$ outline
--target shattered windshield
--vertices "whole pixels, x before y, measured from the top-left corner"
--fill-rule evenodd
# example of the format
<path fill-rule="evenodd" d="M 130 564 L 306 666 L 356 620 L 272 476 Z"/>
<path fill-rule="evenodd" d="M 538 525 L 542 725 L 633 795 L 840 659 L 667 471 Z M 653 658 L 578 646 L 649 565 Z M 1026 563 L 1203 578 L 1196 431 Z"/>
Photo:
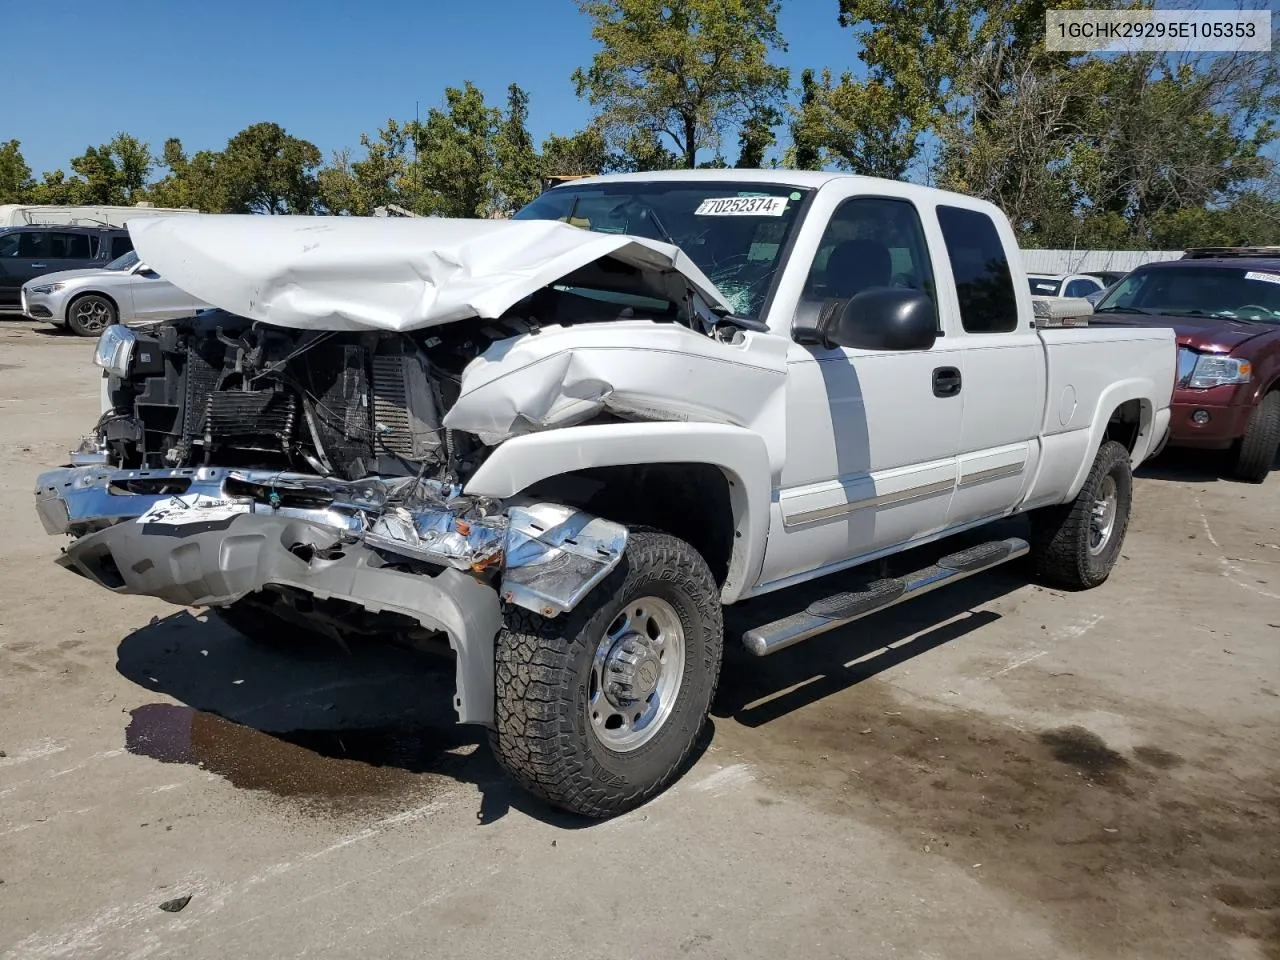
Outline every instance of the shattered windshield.
<path fill-rule="evenodd" d="M 1157 314 L 1179 316 L 1198 316 L 1280 323 L 1280 267 L 1254 268 L 1209 267 L 1188 265 L 1136 271 L 1126 278 L 1095 306 L 1095 313 Z"/>
<path fill-rule="evenodd" d="M 630 181 L 561 187 L 546 192 L 513 216 L 518 220 L 561 220 L 595 232 L 633 235 L 675 244 L 715 283 L 727 303 L 741 316 L 758 318 L 781 262 L 781 253 L 797 219 L 802 201 L 807 191 L 783 185 L 692 180 L 680 182 L 648 182 Z"/>

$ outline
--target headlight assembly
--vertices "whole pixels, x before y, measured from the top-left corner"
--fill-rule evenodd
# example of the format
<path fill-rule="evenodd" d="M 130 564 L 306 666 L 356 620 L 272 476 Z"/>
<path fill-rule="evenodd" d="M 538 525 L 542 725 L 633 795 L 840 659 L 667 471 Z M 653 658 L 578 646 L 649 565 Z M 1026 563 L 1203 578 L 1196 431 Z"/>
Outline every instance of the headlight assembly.
<path fill-rule="evenodd" d="M 121 378 L 127 378 L 129 374 L 129 367 L 136 339 L 134 332 L 128 328 L 121 325 L 111 325 L 100 336 L 95 352 L 94 362 L 105 370 L 109 375 Z"/>
<path fill-rule="evenodd" d="M 57 282 L 55 283 L 39 285 L 28 288 L 30 293 L 47 295 L 60 290 L 67 285 L 63 282 Z"/>
<path fill-rule="evenodd" d="M 1178 385 L 1192 389 L 1207 389 L 1224 385 L 1248 383 L 1251 379 L 1252 367 L 1250 360 L 1220 355 L 1199 353 L 1184 347 L 1178 350 Z"/>

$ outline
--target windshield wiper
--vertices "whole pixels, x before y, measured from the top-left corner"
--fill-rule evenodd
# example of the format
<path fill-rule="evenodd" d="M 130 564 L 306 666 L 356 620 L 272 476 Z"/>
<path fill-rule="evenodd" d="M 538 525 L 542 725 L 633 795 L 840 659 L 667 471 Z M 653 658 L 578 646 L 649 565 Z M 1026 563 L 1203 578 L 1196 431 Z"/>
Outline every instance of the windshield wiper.
<path fill-rule="evenodd" d="M 650 206 L 646 206 L 646 215 L 659 233 L 664 241 L 675 247 L 679 247 L 679 245 L 667 229 L 658 216 L 655 210 Z"/>
<path fill-rule="evenodd" d="M 1111 306 L 1104 308 L 1095 310 L 1094 313 L 1130 313 L 1148 315 L 1148 311 L 1139 308 L 1128 306 Z"/>

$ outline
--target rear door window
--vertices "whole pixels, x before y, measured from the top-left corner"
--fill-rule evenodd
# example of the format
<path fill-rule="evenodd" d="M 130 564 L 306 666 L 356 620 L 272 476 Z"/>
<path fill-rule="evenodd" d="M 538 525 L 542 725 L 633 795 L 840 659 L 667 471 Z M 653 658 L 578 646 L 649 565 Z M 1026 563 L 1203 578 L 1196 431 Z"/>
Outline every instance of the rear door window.
<path fill-rule="evenodd" d="M 1017 328 L 1018 318 L 1015 293 L 1006 251 L 992 219 L 984 212 L 943 205 L 937 207 L 937 217 L 942 231 L 955 281 L 963 329 L 968 333 L 993 333 L 1012 332 Z"/>
<path fill-rule="evenodd" d="M 74 233 L 52 232 L 50 236 L 50 249 L 47 256 L 53 259 L 64 259 L 87 260 L 92 259 L 93 255 L 91 248 L 89 235 L 82 233 Z"/>
<path fill-rule="evenodd" d="M 110 259 L 115 259 L 127 253 L 131 252 L 134 248 L 130 235 L 125 235 L 113 237 L 111 241 L 111 246 Z"/>

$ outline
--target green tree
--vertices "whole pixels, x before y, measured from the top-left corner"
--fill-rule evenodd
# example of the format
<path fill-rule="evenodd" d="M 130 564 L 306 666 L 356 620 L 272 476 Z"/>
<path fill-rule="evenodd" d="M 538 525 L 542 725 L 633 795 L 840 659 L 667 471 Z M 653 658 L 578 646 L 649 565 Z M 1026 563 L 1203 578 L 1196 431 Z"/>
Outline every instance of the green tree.
<path fill-rule="evenodd" d="M 782 123 L 783 119 L 781 112 L 770 104 L 755 108 L 749 115 L 739 131 L 739 156 L 735 168 L 764 168 L 767 151 L 778 142 L 773 128 Z"/>
<path fill-rule="evenodd" d="M 365 151 L 365 159 L 352 161 L 348 149 L 336 152 L 331 163 L 318 173 L 318 188 L 321 205 L 330 212 L 369 216 L 377 207 L 393 204 L 417 211 L 417 201 L 410 176 L 408 151 L 411 131 L 392 118 L 374 135 L 362 134 L 361 143 Z"/>
<path fill-rule="evenodd" d="M 801 75 L 800 101 L 798 107 L 792 108 L 789 129 L 791 140 L 784 162 L 789 168 L 803 170 L 819 170 L 823 164 L 822 146 L 826 136 L 826 130 L 818 125 L 820 119 L 817 114 L 817 103 L 819 92 L 818 81 L 813 68 L 805 68 Z"/>
<path fill-rule="evenodd" d="M 1240 195 L 1229 205 L 1215 207 L 1185 208 L 1156 214 L 1152 227 L 1152 247 L 1158 249 L 1184 249 L 1195 246 L 1227 246 L 1280 245 L 1280 200 L 1276 200 L 1274 192 L 1249 191 Z"/>
<path fill-rule="evenodd" d="M 59 169 L 54 171 L 46 171 L 39 182 L 32 185 L 27 192 L 26 202 L 41 205 L 47 204 L 58 205 L 80 205 L 92 202 L 86 182 L 77 177 L 68 178 L 63 170 Z"/>
<path fill-rule="evenodd" d="M 610 172 L 648 172 L 675 169 L 689 166 L 684 158 L 678 156 L 667 148 L 662 141 L 660 133 L 642 128 L 633 129 L 619 145 L 619 149 L 612 153 L 610 159 Z"/>
<path fill-rule="evenodd" d="M 159 206 L 192 208 L 211 213 L 231 212 L 232 205 L 225 181 L 225 172 L 221 164 L 222 154 L 214 151 L 200 151 L 188 158 L 178 137 L 165 141 L 160 161 L 161 166 L 167 169 L 167 174 L 151 187 L 151 199 Z"/>
<path fill-rule="evenodd" d="M 593 126 L 569 136 L 549 135 L 542 144 L 540 165 L 544 176 L 555 176 L 603 173 L 611 167 L 611 161 L 605 136 L 599 128 Z"/>
<path fill-rule="evenodd" d="M 487 105 L 482 92 L 468 80 L 463 88 L 446 88 L 444 109 L 432 108 L 424 122 L 409 125 L 417 156 L 412 174 L 423 190 L 417 206 L 421 212 L 461 218 L 490 216 L 497 208 L 497 169 L 496 144 L 502 116 L 500 111 Z"/>
<path fill-rule="evenodd" d="M 231 138 L 222 154 L 213 165 L 221 186 L 225 190 L 230 212 L 272 214 L 308 214 L 314 212 L 319 197 L 315 172 L 321 163 L 321 155 L 314 143 L 291 136 L 276 123 L 258 123 L 246 128 Z"/>
<path fill-rule="evenodd" d="M 536 196 L 540 189 L 541 164 L 528 128 L 529 100 L 528 94 L 513 82 L 508 88 L 507 108 L 498 128 L 495 147 L 497 168 L 496 183 L 497 201 L 503 212 L 508 214 L 524 206 Z"/>
<path fill-rule="evenodd" d="M 579 0 L 579 9 L 593 20 L 592 37 L 601 45 L 589 68 L 576 70 L 573 77 L 578 93 L 599 110 L 599 121 L 615 145 L 623 149 L 657 139 L 665 152 L 670 144 L 684 167 L 695 167 L 700 150 L 718 152 L 726 129 L 744 123 L 753 110 L 780 106 L 789 81 L 786 69 L 770 63 L 770 53 L 787 49 L 777 25 L 778 0 Z M 654 157 L 634 158 L 636 165 L 646 166 Z"/>
<path fill-rule="evenodd" d="M 23 157 L 19 141 L 15 139 L 0 143 L 0 203 L 15 203 L 22 202 L 33 185 L 30 168 Z"/>

